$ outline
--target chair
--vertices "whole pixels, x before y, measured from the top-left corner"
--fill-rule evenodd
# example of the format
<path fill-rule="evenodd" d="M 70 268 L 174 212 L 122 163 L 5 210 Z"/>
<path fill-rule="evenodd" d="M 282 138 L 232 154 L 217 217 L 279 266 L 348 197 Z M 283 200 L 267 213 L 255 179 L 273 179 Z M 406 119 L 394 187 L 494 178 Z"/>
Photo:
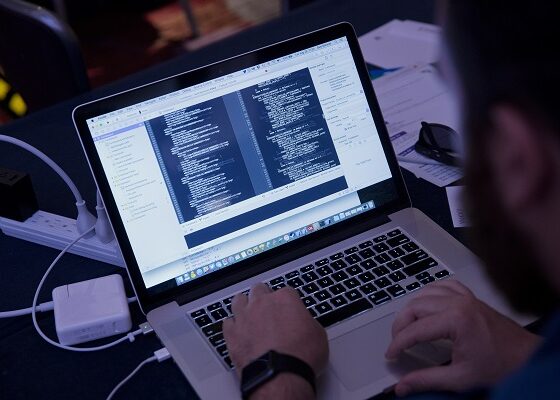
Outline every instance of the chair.
<path fill-rule="evenodd" d="M 90 88 L 85 66 L 77 39 L 71 29 L 54 15 L 42 8 L 19 0 L 0 0 L 0 68 L 13 88 L 20 93 L 27 105 L 28 111 L 32 112 L 72 97 L 89 90 Z"/>

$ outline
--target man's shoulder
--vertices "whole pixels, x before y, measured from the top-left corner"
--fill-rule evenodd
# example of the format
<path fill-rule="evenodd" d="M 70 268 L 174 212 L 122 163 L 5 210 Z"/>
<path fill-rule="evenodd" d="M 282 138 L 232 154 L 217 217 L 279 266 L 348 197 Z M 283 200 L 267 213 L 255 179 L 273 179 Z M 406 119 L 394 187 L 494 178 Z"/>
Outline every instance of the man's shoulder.
<path fill-rule="evenodd" d="M 495 388 L 491 397 L 492 400 L 539 398 L 545 399 L 549 398 L 560 399 L 560 386 L 558 383 L 558 371 L 560 371 L 560 353 L 548 355 L 545 359 L 533 359 L 527 365 L 511 376 Z"/>
<path fill-rule="evenodd" d="M 543 343 L 530 360 L 523 367 L 506 379 L 493 390 L 491 398 L 493 400 L 540 398 L 546 399 L 551 398 L 555 399 L 560 398 L 560 386 L 558 383 L 560 367 L 560 313 L 551 322 Z"/>

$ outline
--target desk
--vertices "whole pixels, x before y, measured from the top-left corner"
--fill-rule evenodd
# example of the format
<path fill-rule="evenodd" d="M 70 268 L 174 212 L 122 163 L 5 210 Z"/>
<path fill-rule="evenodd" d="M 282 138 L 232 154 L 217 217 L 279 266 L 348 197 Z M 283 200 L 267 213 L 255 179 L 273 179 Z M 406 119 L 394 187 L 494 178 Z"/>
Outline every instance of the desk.
<path fill-rule="evenodd" d="M 433 20 L 433 5 L 431 0 L 363 0 L 349 1 L 327 0 L 303 8 L 264 25 L 256 27 L 196 52 L 182 56 L 18 121 L 0 128 L 0 133 L 15 136 L 38 147 L 60 164 L 75 181 L 91 207 L 95 200 L 94 185 L 71 121 L 71 111 L 78 104 L 228 57 L 311 30 L 345 20 L 353 24 L 360 35 L 394 18 L 413 19 L 428 22 Z M 113 387 L 139 363 L 161 346 L 155 337 L 138 337 L 135 343 L 125 343 L 104 351 L 88 354 L 78 354 L 57 349 L 46 343 L 34 332 L 29 316 L 0 321 L 0 399 L 52 398 L 67 399 L 104 399 Z M 38 281 L 58 251 L 0 235 L 0 310 L 29 307 Z M 74 216 L 73 198 L 70 192 L 55 174 L 30 155 L 11 146 L 0 144 L 0 165 L 29 172 L 32 176 L 41 209 L 63 215 Z M 192 389 L 172 362 L 145 366 L 119 393 L 118 398 L 160 399 L 197 398 Z M 413 203 L 460 240 L 460 234 L 452 228 L 445 191 L 403 171 Z M 60 262 L 47 282 L 41 301 L 50 300 L 50 290 L 59 285 L 123 271 L 115 267 L 68 254 Z M 51 313 L 39 314 L 40 323 L 48 334 L 54 337 L 54 322 Z M 132 305 L 133 321 L 139 323 L 144 321 L 136 305 Z"/>

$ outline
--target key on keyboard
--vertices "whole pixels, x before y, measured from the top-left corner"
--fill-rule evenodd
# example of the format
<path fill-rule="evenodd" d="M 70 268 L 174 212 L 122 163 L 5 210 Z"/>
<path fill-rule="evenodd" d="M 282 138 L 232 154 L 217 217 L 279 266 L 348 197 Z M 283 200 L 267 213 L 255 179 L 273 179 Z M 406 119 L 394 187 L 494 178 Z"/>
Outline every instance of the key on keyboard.
<path fill-rule="evenodd" d="M 340 322 L 350 317 L 373 308 L 372 304 L 364 298 L 337 309 L 324 315 L 322 315 L 317 318 L 318 322 L 325 327 L 330 326 L 338 322 Z"/>

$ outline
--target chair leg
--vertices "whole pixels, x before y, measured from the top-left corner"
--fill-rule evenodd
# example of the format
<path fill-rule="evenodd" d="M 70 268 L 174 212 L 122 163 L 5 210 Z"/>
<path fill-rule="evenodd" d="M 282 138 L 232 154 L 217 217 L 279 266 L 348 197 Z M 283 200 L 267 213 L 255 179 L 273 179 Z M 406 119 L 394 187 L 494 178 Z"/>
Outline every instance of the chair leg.
<path fill-rule="evenodd" d="M 60 19 L 64 21 L 67 21 L 67 12 L 65 2 L 65 0 L 53 0 L 52 5 L 53 3 L 53 8 L 55 12 Z"/>
<path fill-rule="evenodd" d="M 189 0 L 180 0 L 180 3 L 187 18 L 191 28 L 193 37 L 197 38 L 198 37 L 200 36 L 200 32 L 199 28 L 198 23 L 192 9 L 192 7 Z"/>

